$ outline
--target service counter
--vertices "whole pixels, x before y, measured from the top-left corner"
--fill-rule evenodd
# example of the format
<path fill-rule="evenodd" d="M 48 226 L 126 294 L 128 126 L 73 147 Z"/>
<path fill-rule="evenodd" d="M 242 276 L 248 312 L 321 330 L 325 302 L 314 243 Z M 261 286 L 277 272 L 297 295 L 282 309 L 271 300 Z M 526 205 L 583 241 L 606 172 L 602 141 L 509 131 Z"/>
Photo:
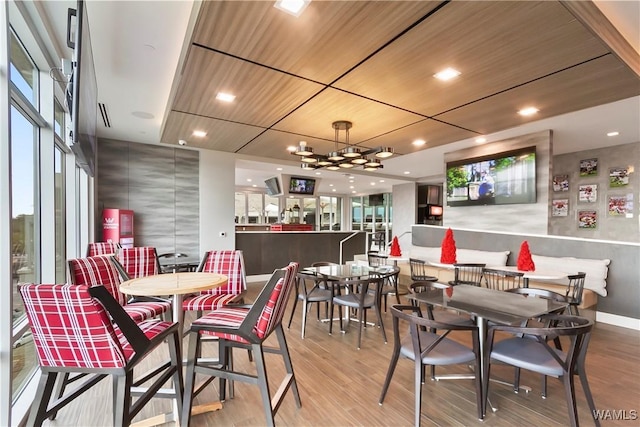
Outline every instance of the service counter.
<path fill-rule="evenodd" d="M 299 262 L 301 266 L 310 266 L 313 262 L 326 261 L 340 263 L 340 242 L 354 234 L 354 236 L 344 242 L 342 248 L 343 262 L 354 259 L 354 255 L 366 253 L 366 232 L 314 231 L 236 231 L 236 248 L 243 251 L 246 275 L 271 274 L 274 269 L 284 267 L 291 261 Z"/>

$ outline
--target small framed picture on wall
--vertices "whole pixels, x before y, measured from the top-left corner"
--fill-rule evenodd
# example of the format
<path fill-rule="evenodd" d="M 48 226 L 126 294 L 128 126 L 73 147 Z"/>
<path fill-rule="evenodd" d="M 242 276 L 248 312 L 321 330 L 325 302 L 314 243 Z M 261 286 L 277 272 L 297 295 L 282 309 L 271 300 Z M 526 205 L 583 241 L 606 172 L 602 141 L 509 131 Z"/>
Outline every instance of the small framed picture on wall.
<path fill-rule="evenodd" d="M 597 226 L 597 211 L 593 210 L 579 210 L 578 213 L 578 228 L 583 229 L 595 229 Z"/>
<path fill-rule="evenodd" d="M 554 199 L 552 202 L 552 216 L 555 217 L 564 217 L 568 216 L 568 213 L 569 199 Z"/>
<path fill-rule="evenodd" d="M 611 168 L 609 171 L 609 182 L 611 188 L 622 187 L 629 185 L 629 174 L 627 168 Z"/>
<path fill-rule="evenodd" d="M 561 192 L 568 191 L 569 189 L 569 179 L 568 175 L 555 175 L 553 178 L 553 191 L 556 192 Z"/>
<path fill-rule="evenodd" d="M 588 184 L 584 185 L 579 185 L 579 202 L 595 203 L 597 200 L 597 184 Z"/>
<path fill-rule="evenodd" d="M 598 158 L 594 158 L 590 159 L 580 160 L 580 177 L 589 176 L 594 176 L 598 174 Z"/>

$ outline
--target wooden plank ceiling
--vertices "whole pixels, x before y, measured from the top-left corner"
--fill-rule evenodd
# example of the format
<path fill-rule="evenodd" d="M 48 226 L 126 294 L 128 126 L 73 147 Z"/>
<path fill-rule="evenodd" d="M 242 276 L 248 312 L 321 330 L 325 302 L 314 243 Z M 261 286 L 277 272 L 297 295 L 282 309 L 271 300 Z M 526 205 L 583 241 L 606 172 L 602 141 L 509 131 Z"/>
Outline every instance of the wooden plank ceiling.
<path fill-rule="evenodd" d="M 394 2 L 390 1 L 313 1 L 299 18 L 285 14 L 268 1 L 203 1 L 180 77 L 176 79 L 170 109 L 161 134 L 163 143 L 176 144 L 179 139 L 187 140 L 190 146 L 291 161 L 293 157 L 285 148 L 305 139 L 319 153 L 326 153 L 334 148 L 334 131 L 331 125 L 335 120 L 351 120 L 350 143 L 363 147 L 392 146 L 399 155 L 521 125 L 527 120 L 517 114 L 517 110 L 532 105 L 540 108 L 536 120 L 640 95 L 640 78 L 615 53 L 569 12 L 561 2 L 547 1 Z M 448 66 L 461 71 L 460 77 L 444 83 L 432 76 Z M 230 105 L 214 99 L 219 91 L 234 93 L 237 99 Z M 196 129 L 208 132 L 205 138 L 196 138 L 191 133 Z M 419 138 L 428 142 L 419 149 L 410 143 Z"/>

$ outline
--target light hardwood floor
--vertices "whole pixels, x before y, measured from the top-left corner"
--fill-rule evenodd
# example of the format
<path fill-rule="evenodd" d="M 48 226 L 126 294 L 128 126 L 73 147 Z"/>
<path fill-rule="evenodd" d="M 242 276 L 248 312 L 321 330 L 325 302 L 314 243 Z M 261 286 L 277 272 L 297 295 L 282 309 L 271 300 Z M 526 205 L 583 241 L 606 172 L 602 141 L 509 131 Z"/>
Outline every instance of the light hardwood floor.
<path fill-rule="evenodd" d="M 369 327 L 363 332 L 362 350 L 357 350 L 355 323 L 343 335 L 336 322 L 333 335 L 328 335 L 328 324 L 316 321 L 314 308 L 307 320 L 306 338 L 300 338 L 301 309 L 298 305 L 290 331 L 285 329 L 292 306 L 293 295 L 285 317 L 284 325 L 303 406 L 298 410 L 291 394 L 286 397 L 275 418 L 276 424 L 283 426 L 409 426 L 413 424 L 413 364 L 409 360 L 400 359 L 384 403 L 381 407 L 378 401 L 392 350 L 392 330 L 390 313 L 385 313 L 384 317 L 389 343 L 384 344 L 380 330 Z M 540 397 L 541 376 L 523 371 L 521 383 L 532 386 L 533 392 L 515 394 L 508 386 L 491 384 L 490 395 L 492 403 L 499 408 L 497 412 L 489 412 L 484 421 L 477 420 L 474 389 L 471 380 L 427 382 L 423 387 L 422 426 L 560 426 L 569 424 L 563 388 L 559 380 L 549 378 L 548 399 Z M 587 360 L 587 372 L 597 408 L 604 410 L 624 410 L 629 417 L 640 407 L 640 332 L 601 324 L 597 324 L 593 333 Z M 235 399 L 227 400 L 219 411 L 193 416 L 191 426 L 262 426 L 265 422 L 257 387 L 237 382 Z M 111 385 L 105 380 L 95 388 L 59 413 L 57 419 L 47 424 L 53 426 L 107 426 L 111 424 Z M 593 425 L 580 383 L 575 381 L 580 422 L 585 426 Z M 154 398 L 143 410 L 136 420 L 170 410 L 171 402 Z M 272 355 L 266 355 L 271 383 L 279 382 L 284 374 L 282 362 Z M 217 381 L 195 399 L 197 404 L 217 400 Z M 246 352 L 237 351 L 235 355 L 235 365 L 253 369 Z M 603 426 L 640 426 L 639 420 L 605 420 Z M 492 375 L 510 380 L 513 370 L 506 367 L 492 368 Z M 438 373 L 466 372 L 466 366 L 438 368 Z M 162 356 L 158 355 L 148 363 L 156 363 Z M 252 284 L 250 292 L 255 293 L 256 284 Z M 216 354 L 211 344 L 210 354 Z"/>

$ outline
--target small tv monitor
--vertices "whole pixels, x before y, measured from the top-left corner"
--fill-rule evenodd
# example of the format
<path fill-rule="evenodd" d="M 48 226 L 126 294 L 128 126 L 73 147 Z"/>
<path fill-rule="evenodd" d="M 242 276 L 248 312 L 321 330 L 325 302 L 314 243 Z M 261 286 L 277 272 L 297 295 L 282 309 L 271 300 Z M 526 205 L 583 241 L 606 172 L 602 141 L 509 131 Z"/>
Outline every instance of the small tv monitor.
<path fill-rule="evenodd" d="M 291 177 L 289 184 L 289 193 L 294 194 L 309 195 L 313 195 L 315 191 L 315 186 L 316 182 L 314 178 Z"/>
<path fill-rule="evenodd" d="M 428 214 L 431 217 L 439 217 L 443 215 L 443 206 L 439 205 L 429 205 Z"/>
<path fill-rule="evenodd" d="M 536 153 L 535 146 L 447 163 L 446 168 L 446 202 L 448 206 L 495 205 L 506 204 L 536 203 Z"/>
<path fill-rule="evenodd" d="M 373 194 L 369 195 L 369 206 L 382 206 L 384 203 L 384 194 L 380 193 L 378 194 Z"/>
<path fill-rule="evenodd" d="M 282 193 L 278 177 L 273 177 L 266 180 L 265 179 L 265 184 L 267 192 L 268 195 L 273 196 L 279 195 Z"/>

